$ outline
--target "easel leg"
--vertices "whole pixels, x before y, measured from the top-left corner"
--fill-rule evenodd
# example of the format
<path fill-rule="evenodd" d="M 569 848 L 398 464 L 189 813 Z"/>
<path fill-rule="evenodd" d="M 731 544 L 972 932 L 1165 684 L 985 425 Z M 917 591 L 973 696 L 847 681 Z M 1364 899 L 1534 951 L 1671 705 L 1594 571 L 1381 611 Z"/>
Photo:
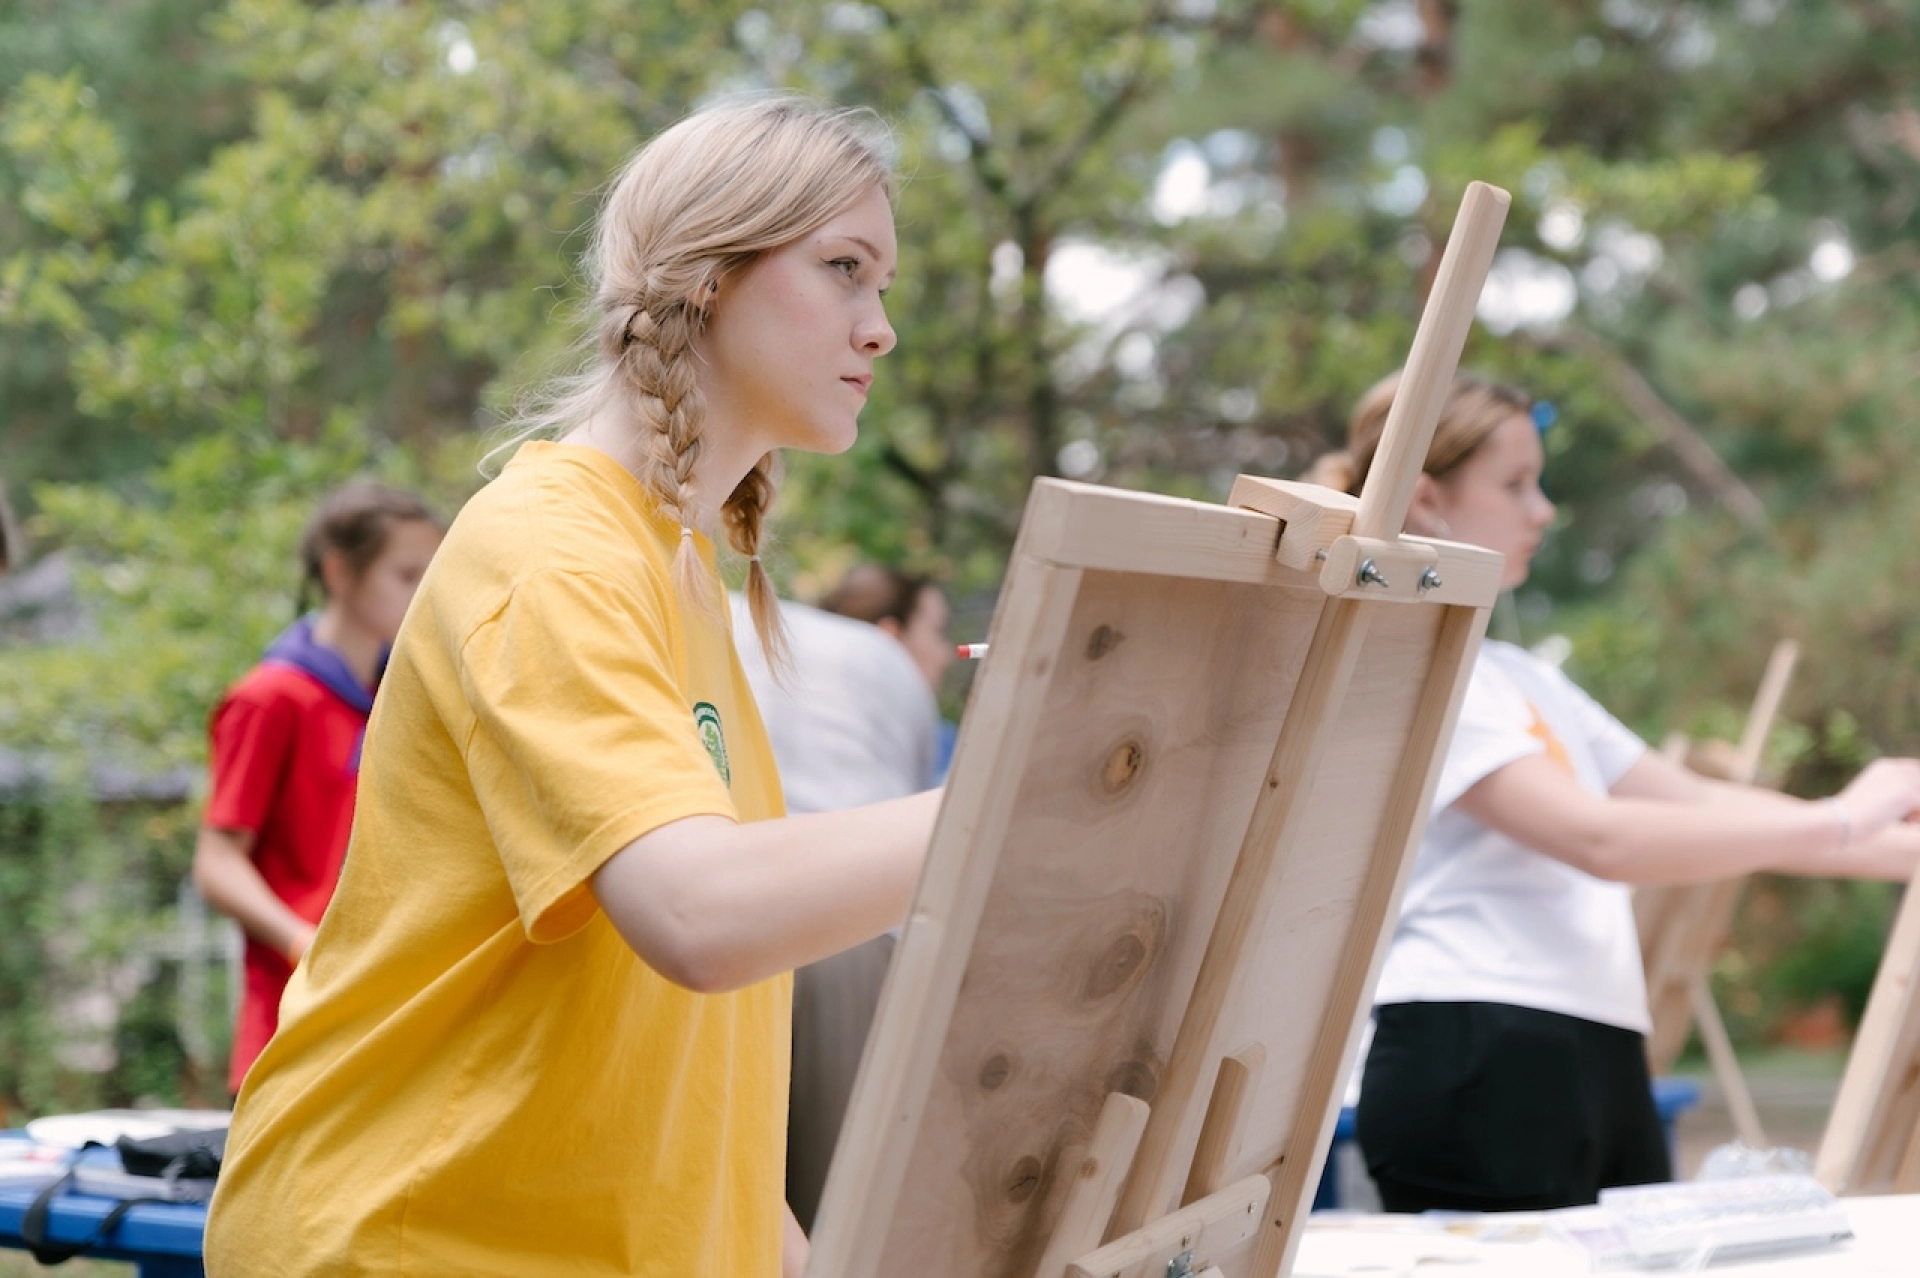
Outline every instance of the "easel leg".
<path fill-rule="evenodd" d="M 1705 975 L 1696 975 L 1688 983 L 1694 1018 L 1715 1073 L 1725 1095 L 1739 1140 L 1756 1149 L 1768 1148 L 1768 1141 Z"/>
<path fill-rule="evenodd" d="M 1890 1192 L 1897 1194 L 1909 1194 L 1920 1193 L 1920 1129 L 1906 1134 L 1907 1144 L 1905 1152 L 1896 1171 Z"/>

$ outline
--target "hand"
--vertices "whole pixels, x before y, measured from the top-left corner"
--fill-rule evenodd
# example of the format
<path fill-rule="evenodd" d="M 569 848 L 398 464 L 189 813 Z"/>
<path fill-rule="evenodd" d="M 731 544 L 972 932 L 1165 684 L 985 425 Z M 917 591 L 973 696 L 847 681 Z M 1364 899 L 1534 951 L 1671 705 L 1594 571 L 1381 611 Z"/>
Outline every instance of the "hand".
<path fill-rule="evenodd" d="M 1889 826 L 1909 819 L 1920 807 L 1920 759 L 1886 758 L 1871 762 L 1832 800 L 1848 824 L 1847 836 L 1850 841 L 1869 839 Z"/>
<path fill-rule="evenodd" d="M 317 926 L 303 922 L 293 934 L 283 953 L 291 966 L 296 966 L 310 946 L 317 932 Z"/>
<path fill-rule="evenodd" d="M 789 1208 L 784 1213 L 782 1257 L 782 1278 L 803 1278 L 810 1252 L 810 1243 Z"/>

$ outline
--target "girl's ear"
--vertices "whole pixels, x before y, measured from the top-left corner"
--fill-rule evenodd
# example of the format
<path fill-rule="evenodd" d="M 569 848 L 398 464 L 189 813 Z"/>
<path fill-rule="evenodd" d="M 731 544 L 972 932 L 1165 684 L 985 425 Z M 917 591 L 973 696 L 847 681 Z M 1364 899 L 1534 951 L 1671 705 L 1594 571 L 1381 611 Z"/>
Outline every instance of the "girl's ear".
<path fill-rule="evenodd" d="M 1444 492 L 1439 483 L 1425 472 L 1417 477 L 1406 521 L 1406 530 L 1417 535 L 1444 537 L 1449 536 L 1444 515 Z"/>
<path fill-rule="evenodd" d="M 321 564 L 321 583 L 324 588 L 327 602 L 343 599 L 351 590 L 355 582 L 355 575 L 345 555 L 338 550 L 330 550 L 322 553 Z"/>

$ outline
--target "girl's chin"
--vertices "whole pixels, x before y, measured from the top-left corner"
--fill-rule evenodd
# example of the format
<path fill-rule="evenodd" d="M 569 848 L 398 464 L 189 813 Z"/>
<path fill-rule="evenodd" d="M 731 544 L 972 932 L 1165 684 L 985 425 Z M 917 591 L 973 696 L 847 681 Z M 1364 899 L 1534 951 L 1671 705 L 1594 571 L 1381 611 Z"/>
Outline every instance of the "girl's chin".
<path fill-rule="evenodd" d="M 852 447 L 858 438 L 858 423 L 851 421 L 842 426 L 810 430 L 802 436 L 784 441 L 779 446 L 803 452 L 825 455 L 835 455 L 843 453 Z"/>

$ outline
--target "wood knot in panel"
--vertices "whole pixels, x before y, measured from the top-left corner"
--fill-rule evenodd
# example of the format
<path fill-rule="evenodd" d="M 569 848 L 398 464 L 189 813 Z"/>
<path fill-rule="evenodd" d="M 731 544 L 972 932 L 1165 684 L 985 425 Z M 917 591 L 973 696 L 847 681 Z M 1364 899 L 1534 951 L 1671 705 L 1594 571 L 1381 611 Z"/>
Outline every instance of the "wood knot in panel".
<path fill-rule="evenodd" d="M 981 1088 L 991 1091 L 1001 1087 L 1012 1074 L 1012 1065 L 1006 1053 L 996 1053 L 983 1063 L 978 1078 Z"/>
<path fill-rule="evenodd" d="M 1167 913 L 1165 903 L 1149 898 L 1133 897 L 1113 901 L 1111 911 L 1098 929 L 1088 928 L 1084 940 L 1074 946 L 1078 953 L 1090 959 L 1078 992 L 1079 1002 L 1084 1005 L 1122 1002 L 1140 986 L 1162 953 L 1167 931 Z"/>
<path fill-rule="evenodd" d="M 1112 652 L 1124 638 L 1124 633 L 1106 624 L 1101 624 L 1095 628 L 1090 637 L 1086 651 L 1087 660 L 1096 661 Z"/>
<path fill-rule="evenodd" d="M 1005 1195 L 1008 1201 L 1016 1204 L 1023 1203 L 1033 1197 L 1041 1183 L 1043 1165 L 1036 1156 L 1026 1155 L 1019 1159 L 1010 1170 L 1005 1188 Z"/>
<path fill-rule="evenodd" d="M 1135 984 L 1151 957 L 1149 942 L 1154 938 L 1130 931 L 1111 942 L 1097 959 L 1090 972 L 1081 996 L 1088 1002 L 1100 1001 Z"/>
<path fill-rule="evenodd" d="M 1119 794 L 1133 784 L 1144 769 L 1146 758 L 1145 746 L 1138 738 L 1129 737 L 1118 744 L 1109 752 L 1102 766 L 1100 780 L 1101 788 L 1109 795 Z"/>

